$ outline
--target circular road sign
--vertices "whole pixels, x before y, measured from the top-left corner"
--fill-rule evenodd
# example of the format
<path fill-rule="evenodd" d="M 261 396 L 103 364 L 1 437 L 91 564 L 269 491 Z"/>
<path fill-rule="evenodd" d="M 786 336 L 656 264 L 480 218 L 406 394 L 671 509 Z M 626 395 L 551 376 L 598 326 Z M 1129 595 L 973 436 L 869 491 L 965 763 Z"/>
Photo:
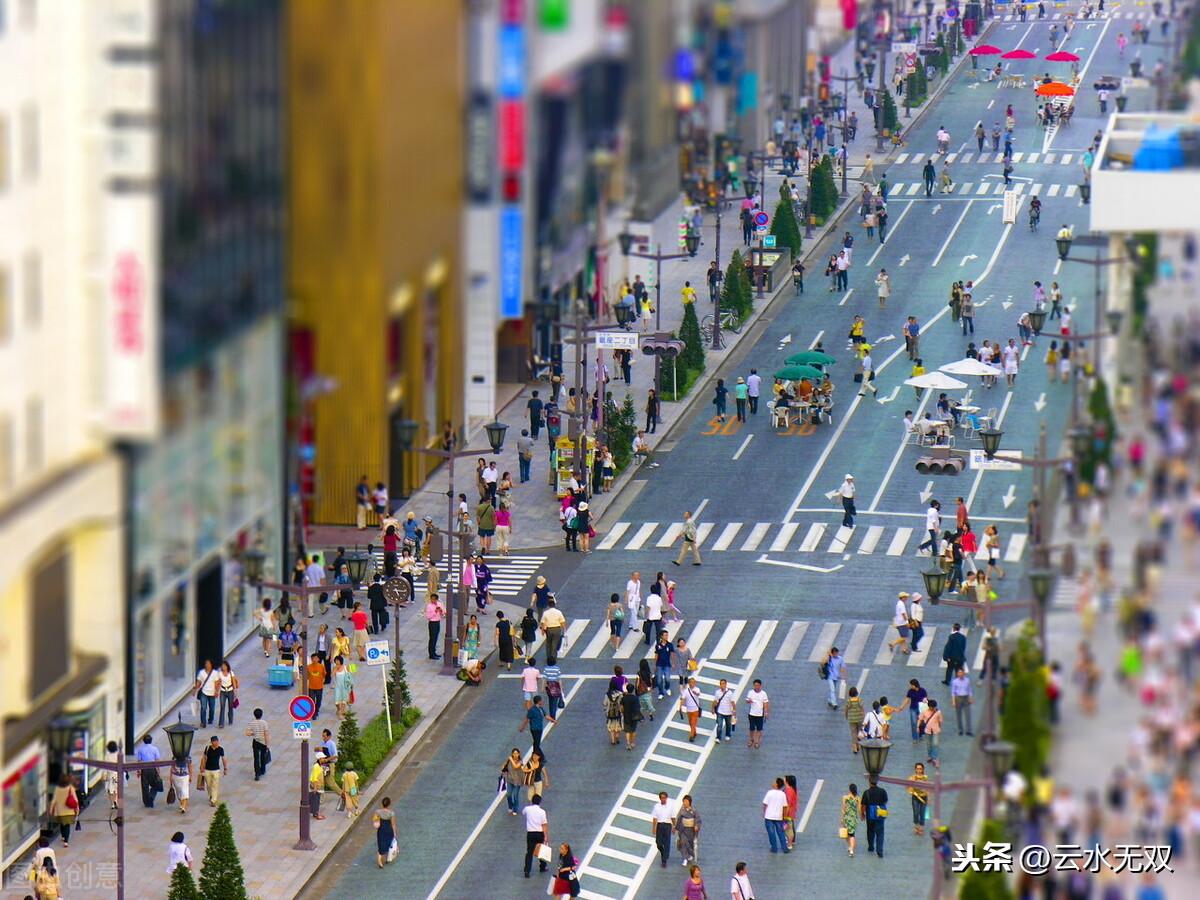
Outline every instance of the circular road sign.
<path fill-rule="evenodd" d="M 304 695 L 293 697 L 289 704 L 289 713 L 294 721 L 303 722 L 311 720 L 315 714 L 315 703 L 312 698 Z"/>
<path fill-rule="evenodd" d="M 766 226 L 769 221 L 769 215 L 761 211 L 754 215 L 754 223 L 759 226 Z"/>
<path fill-rule="evenodd" d="M 412 590 L 406 578 L 396 576 L 383 582 L 383 589 L 385 598 L 390 604 L 401 605 L 411 601 Z"/>

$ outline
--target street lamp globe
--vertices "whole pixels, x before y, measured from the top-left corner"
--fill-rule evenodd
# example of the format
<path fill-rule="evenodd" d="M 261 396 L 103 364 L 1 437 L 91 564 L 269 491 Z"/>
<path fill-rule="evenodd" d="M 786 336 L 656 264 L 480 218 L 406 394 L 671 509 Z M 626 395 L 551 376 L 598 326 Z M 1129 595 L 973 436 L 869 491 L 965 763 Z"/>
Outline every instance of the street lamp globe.
<path fill-rule="evenodd" d="M 758 183 L 757 179 L 752 175 L 747 174 L 743 179 L 744 183 L 745 195 L 748 199 L 754 196 Z"/>
<path fill-rule="evenodd" d="M 1061 260 L 1066 260 L 1069 254 L 1072 244 L 1072 238 L 1064 236 L 1056 238 L 1056 243 L 1059 256 Z"/>
<path fill-rule="evenodd" d="M 260 549 L 255 546 L 244 551 L 242 555 L 243 570 L 248 581 L 255 584 L 262 579 L 266 554 Z"/>
<path fill-rule="evenodd" d="M 634 319 L 636 314 L 632 306 L 619 303 L 614 305 L 614 308 L 617 321 L 622 326 L 630 324 Z"/>
<path fill-rule="evenodd" d="M 623 256 L 628 256 L 631 251 L 634 239 L 634 235 L 626 231 L 624 231 L 618 234 L 618 242 Z"/>
<path fill-rule="evenodd" d="M 506 433 L 509 426 L 495 420 L 485 426 L 485 431 L 490 445 L 494 453 L 499 454 L 503 447 Z"/>
<path fill-rule="evenodd" d="M 173 759 L 181 760 L 189 757 L 196 727 L 190 724 L 182 722 L 182 715 L 180 712 L 177 722 L 163 728 L 167 735 Z"/>
<path fill-rule="evenodd" d="M 986 458 L 990 460 L 994 458 L 999 448 L 1000 441 L 1003 435 L 1002 431 L 991 426 L 990 428 L 982 429 L 978 432 Z"/>
<path fill-rule="evenodd" d="M 1029 577 L 1031 589 L 1040 606 L 1045 607 L 1049 597 L 1055 575 L 1054 571 L 1047 569 L 1036 569 L 1029 572 Z"/>
<path fill-rule="evenodd" d="M 685 238 L 685 246 L 689 255 L 694 257 L 698 250 L 700 242 L 700 236 L 693 230 L 689 230 Z"/>
<path fill-rule="evenodd" d="M 1120 331 L 1120 327 L 1123 319 L 1123 310 L 1114 309 L 1107 311 L 1106 316 L 1112 336 L 1118 335 Z"/>
<path fill-rule="evenodd" d="M 77 728 L 75 720 L 65 715 L 60 714 L 50 721 L 47 727 L 47 742 L 50 750 L 57 757 L 62 757 L 70 752 L 73 739 Z"/>
<path fill-rule="evenodd" d="M 873 80 L 876 67 L 876 62 L 872 59 L 868 59 L 864 64 L 867 80 Z"/>
<path fill-rule="evenodd" d="M 983 746 L 983 750 L 987 758 L 993 778 L 998 782 L 1002 780 L 1011 768 L 1014 760 L 1016 747 L 1013 743 L 1006 741 L 992 741 Z"/>
<path fill-rule="evenodd" d="M 1040 333 L 1045 323 L 1047 313 L 1043 310 L 1033 310 L 1028 313 L 1030 321 L 1030 325 L 1035 334 Z"/>
<path fill-rule="evenodd" d="M 930 600 L 933 605 L 937 605 L 940 601 L 940 597 L 944 593 L 947 577 L 947 573 L 943 571 L 940 567 L 935 567 L 921 573 Z"/>
<path fill-rule="evenodd" d="M 365 577 L 368 563 L 370 559 L 369 555 L 357 550 L 346 556 L 346 563 L 350 580 L 356 585 L 361 584 Z"/>
<path fill-rule="evenodd" d="M 892 743 L 889 739 L 871 738 L 859 741 L 860 750 L 863 760 L 865 770 L 868 776 L 877 777 L 883 773 Z"/>
<path fill-rule="evenodd" d="M 417 421 L 409 419 L 403 419 L 395 422 L 393 426 L 394 436 L 402 451 L 406 452 L 412 449 L 414 444 L 420 427 Z"/>

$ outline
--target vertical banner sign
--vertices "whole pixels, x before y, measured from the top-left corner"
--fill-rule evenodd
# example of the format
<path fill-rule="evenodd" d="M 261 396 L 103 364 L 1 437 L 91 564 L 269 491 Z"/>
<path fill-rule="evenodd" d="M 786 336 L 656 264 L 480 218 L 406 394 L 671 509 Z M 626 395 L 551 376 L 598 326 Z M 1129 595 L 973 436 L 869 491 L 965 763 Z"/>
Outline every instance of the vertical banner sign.
<path fill-rule="evenodd" d="M 525 162 L 525 144 L 527 56 L 524 0 L 501 0 L 498 40 L 498 62 L 497 85 L 499 97 L 498 150 L 504 188 L 498 223 L 499 267 L 499 314 L 502 319 L 521 318 L 523 313 L 522 293 L 524 269 L 523 247 L 524 229 L 521 186 Z"/>
<path fill-rule="evenodd" d="M 466 180 L 468 199 L 474 205 L 485 205 L 491 202 L 494 182 L 494 149 L 496 141 L 493 119 L 493 105 L 491 96 L 486 91 L 474 91 L 471 96 L 467 107 L 466 128 Z"/>

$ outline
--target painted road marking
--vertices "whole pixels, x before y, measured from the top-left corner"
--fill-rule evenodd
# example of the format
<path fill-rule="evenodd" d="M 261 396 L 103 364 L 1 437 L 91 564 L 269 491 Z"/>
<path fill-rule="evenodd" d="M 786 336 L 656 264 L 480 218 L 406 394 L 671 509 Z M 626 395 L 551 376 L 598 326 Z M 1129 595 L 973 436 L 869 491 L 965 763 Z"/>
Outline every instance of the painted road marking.
<path fill-rule="evenodd" d="M 746 540 L 740 548 L 741 551 L 755 551 L 772 526 L 772 523 L 756 523 L 750 533 Z"/>
<path fill-rule="evenodd" d="M 743 655 L 744 659 L 748 660 L 757 658 L 763 654 L 777 626 L 777 620 L 763 620 L 759 625 L 749 645 Z"/>
<path fill-rule="evenodd" d="M 732 543 L 742 526 L 741 522 L 734 522 L 726 525 L 716 541 L 711 548 L 714 551 L 720 551 L 727 550 Z"/>
<path fill-rule="evenodd" d="M 903 182 L 897 182 L 890 186 L 890 195 L 893 197 L 897 196 L 902 190 L 905 186 Z"/>
<path fill-rule="evenodd" d="M 955 153 L 949 153 L 945 158 L 945 163 L 953 163 L 959 154 Z"/>
<path fill-rule="evenodd" d="M 921 187 L 920 183 L 914 183 L 908 187 L 906 194 L 910 196 L 917 194 Z"/>
<path fill-rule="evenodd" d="M 559 656 L 566 656 L 575 645 L 576 641 L 581 639 L 590 622 L 590 619 L 574 619 L 568 625 L 566 633 L 563 642 L 564 646 L 560 647 Z"/>
<path fill-rule="evenodd" d="M 884 530 L 883 526 L 873 525 L 868 527 L 866 534 L 858 550 L 858 554 L 872 554 L 882 535 Z"/>
<path fill-rule="evenodd" d="M 854 291 L 854 288 L 850 288 L 846 293 L 841 299 L 838 304 L 838 306 L 844 306 Z"/>
<path fill-rule="evenodd" d="M 1019 560 L 1027 540 L 1027 534 L 1019 532 L 1014 533 L 1005 552 L 1004 559 L 1007 562 L 1015 562 Z"/>
<path fill-rule="evenodd" d="M 937 626 L 929 626 L 922 637 L 920 649 L 910 654 L 908 658 L 908 666 L 913 667 L 919 667 L 924 665 L 930 652 L 934 645 L 935 637 L 937 630 Z"/>
<path fill-rule="evenodd" d="M 1072 154 L 1064 153 L 1061 158 L 1061 165 L 1067 165 L 1071 162 Z"/>
<path fill-rule="evenodd" d="M 971 207 L 973 200 L 968 200 L 963 209 L 959 217 L 950 231 L 934 259 L 930 267 L 936 267 L 940 262 Z"/>
<path fill-rule="evenodd" d="M 1075 196 L 1078 190 L 1078 186 L 1074 184 L 1070 184 L 1072 185 L 1067 185 L 1064 191 L 1064 196 L 1069 198 Z"/>
<path fill-rule="evenodd" d="M 808 621 L 797 621 L 792 623 L 775 657 L 779 661 L 789 661 L 793 659 L 800 644 L 805 636 L 809 626 Z"/>
<path fill-rule="evenodd" d="M 824 624 L 815 644 L 808 658 L 808 662 L 822 662 L 831 647 L 836 645 L 836 640 L 842 624 L 834 621 Z"/>
<path fill-rule="evenodd" d="M 902 555 L 913 531 L 912 528 L 905 527 L 898 528 L 887 550 L 886 555 L 891 556 L 897 556 Z"/>
<path fill-rule="evenodd" d="M 909 157 L 909 153 L 905 152 L 900 154 L 895 161 L 897 165 L 898 164 L 903 164 Z"/>
<path fill-rule="evenodd" d="M 857 664 L 861 658 L 862 652 L 874 627 L 870 624 L 859 623 L 854 626 L 854 630 L 844 652 L 845 661 L 849 664 Z"/>
<path fill-rule="evenodd" d="M 974 186 L 974 182 L 966 182 L 961 184 L 961 186 L 955 186 L 960 189 L 957 191 L 962 194 L 969 194 Z"/>
<path fill-rule="evenodd" d="M 1020 162 L 1023 156 L 1023 152 L 1015 152 L 1012 158 L 1012 161 L 1014 164 Z"/>
<path fill-rule="evenodd" d="M 1031 193 L 1035 196 L 1040 195 L 1043 188 L 1043 184 L 1038 183 L 1033 185 L 1031 189 Z"/>
<path fill-rule="evenodd" d="M 605 646 L 608 645 L 611 637 L 611 628 L 606 620 L 580 654 L 581 658 L 590 659 L 597 658 Z"/>
<path fill-rule="evenodd" d="M 1016 182 L 1011 189 L 1015 194 L 1019 195 L 1023 192 L 1024 186 L 1025 186 L 1023 182 Z"/>
<path fill-rule="evenodd" d="M 693 654 L 698 654 L 705 641 L 713 628 L 715 621 L 710 619 L 702 619 L 697 622 L 690 635 L 686 638 L 688 648 L 692 650 Z M 677 640 L 679 636 L 677 633 L 672 636 Z"/>
<path fill-rule="evenodd" d="M 639 643 L 644 641 L 644 635 L 640 628 L 630 628 L 624 635 L 618 648 L 614 654 L 614 658 L 628 659 L 632 657 L 636 651 Z"/>
<path fill-rule="evenodd" d="M 683 528 L 682 523 L 677 522 L 670 525 L 660 539 L 656 542 L 656 547 L 661 548 L 668 548 L 677 541 L 682 533 Z"/>
<path fill-rule="evenodd" d="M 983 195 L 988 194 L 991 190 L 991 183 L 982 183 L 976 191 L 977 195 Z"/>
<path fill-rule="evenodd" d="M 1056 160 L 1056 154 L 1052 153 L 1045 153 L 1043 160 L 1045 164 L 1054 164 Z"/>
<path fill-rule="evenodd" d="M 769 552 L 781 552 L 786 550 L 788 544 L 799 526 L 799 523 L 787 523 L 781 527 L 780 531 L 772 543 L 769 548 Z"/>
<path fill-rule="evenodd" d="M 1005 193 L 1008 188 L 1003 182 L 997 184 L 995 189 L 994 194 L 1001 195 Z"/>
<path fill-rule="evenodd" d="M 727 659 L 731 652 L 746 624 L 746 620 L 736 619 L 728 623 L 716 646 L 709 655 L 713 659 Z"/>
<path fill-rule="evenodd" d="M 806 804 L 805 809 L 796 827 L 797 832 L 804 832 L 814 810 L 820 793 L 824 783 L 824 779 L 817 779 L 812 792 Z"/>
<path fill-rule="evenodd" d="M 960 161 L 964 163 L 970 162 L 973 154 L 973 152 L 966 152 L 962 154 Z"/>
<path fill-rule="evenodd" d="M 1025 162 L 1034 163 L 1037 161 L 1039 154 L 1038 152 L 1030 152 Z"/>
<path fill-rule="evenodd" d="M 626 550 L 639 550 L 653 534 L 658 527 L 658 522 L 643 523 L 630 541 L 625 547 Z"/>
<path fill-rule="evenodd" d="M 697 527 L 697 531 L 696 542 L 697 546 L 701 546 L 712 531 L 714 527 L 714 523 L 710 522 L 701 522 Z"/>
<path fill-rule="evenodd" d="M 865 684 L 871 668 L 863 668 L 860 673 L 858 680 L 856 684 L 856 689 L 861 696 L 863 692 Z"/>
<path fill-rule="evenodd" d="M 751 432 L 745 439 L 739 448 L 735 453 L 732 458 L 735 461 L 739 459 L 755 435 Z"/>
<path fill-rule="evenodd" d="M 842 553 L 853 534 L 853 529 L 846 526 L 840 526 L 829 546 L 826 552 L 833 553 Z"/>
<path fill-rule="evenodd" d="M 1047 195 L 1050 197 L 1054 197 L 1058 195 L 1060 191 L 1061 187 L 1059 184 L 1052 184 L 1047 191 Z"/>
<path fill-rule="evenodd" d="M 823 535 L 826 528 L 826 523 L 813 523 L 799 548 L 801 552 L 810 552 L 815 550 Z"/>
<path fill-rule="evenodd" d="M 894 651 L 889 642 L 899 636 L 893 636 L 890 627 L 884 631 L 883 638 L 874 660 L 874 665 L 878 666 L 883 665 L 891 665 L 894 657 Z"/>
<path fill-rule="evenodd" d="M 601 541 L 597 545 L 597 550 L 611 550 L 630 527 L 630 522 L 616 522 Z"/>

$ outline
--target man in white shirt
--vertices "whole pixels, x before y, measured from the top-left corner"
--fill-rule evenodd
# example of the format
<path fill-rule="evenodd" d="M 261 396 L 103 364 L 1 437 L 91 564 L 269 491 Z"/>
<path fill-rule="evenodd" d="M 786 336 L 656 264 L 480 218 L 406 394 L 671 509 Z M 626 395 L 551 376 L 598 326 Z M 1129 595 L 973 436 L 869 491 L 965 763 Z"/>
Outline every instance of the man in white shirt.
<path fill-rule="evenodd" d="M 524 860 L 524 877 L 528 879 L 531 875 L 532 860 L 539 844 L 549 845 L 548 815 L 541 806 L 541 794 L 535 794 L 532 798 L 530 804 L 521 812 L 524 819 L 526 838 L 526 848 Z M 539 859 L 539 872 L 546 872 L 548 868 L 547 862 Z"/>
<path fill-rule="evenodd" d="M 310 588 L 322 586 L 324 582 L 325 570 L 320 561 L 319 555 L 314 554 L 305 570 L 305 584 Z M 307 595 L 307 618 L 314 618 L 318 596 L 325 598 L 324 594 L 319 595 L 310 591 Z"/>
<path fill-rule="evenodd" d="M 863 356 L 860 363 L 862 379 L 862 385 L 858 395 L 864 396 L 868 390 L 873 394 L 877 394 L 877 389 L 873 383 L 873 360 L 869 351 Z"/>
<path fill-rule="evenodd" d="M 770 843 L 770 852 L 775 853 L 780 852 L 789 853 L 783 821 L 788 812 L 787 797 L 783 789 L 785 784 L 784 778 L 775 778 L 774 787 L 766 792 L 762 801 L 764 820 Z"/>
<path fill-rule="evenodd" d="M 496 495 L 498 480 L 498 473 L 495 461 L 491 461 L 484 469 L 482 475 L 482 479 L 488 491 L 488 497 L 494 503 Z"/>
<path fill-rule="evenodd" d="M 652 591 L 646 598 L 644 604 L 645 620 L 643 627 L 645 642 L 648 646 L 657 641 L 663 629 L 662 618 L 662 611 L 663 601 L 661 596 Z"/>
<path fill-rule="evenodd" d="M 841 498 L 844 513 L 841 527 L 853 528 L 856 511 L 854 500 L 856 492 L 853 474 L 846 473 L 842 484 L 837 491 L 837 495 Z"/>
<path fill-rule="evenodd" d="M 906 410 L 903 418 L 904 434 L 907 438 L 916 426 L 914 420 L 912 410 Z"/>
<path fill-rule="evenodd" d="M 910 653 L 907 646 L 908 640 L 908 627 L 909 615 L 906 601 L 909 597 L 908 592 L 900 592 L 895 603 L 892 625 L 897 631 L 897 637 L 890 641 L 888 645 L 893 652 L 898 646 L 906 653 Z"/>
<path fill-rule="evenodd" d="M 756 369 L 752 368 L 749 375 L 746 379 L 749 406 L 750 414 L 757 414 L 762 379 L 757 373 Z"/>
<path fill-rule="evenodd" d="M 671 838 L 673 828 L 674 812 L 673 806 L 669 801 L 667 792 L 661 790 L 658 795 L 658 803 L 653 806 L 651 812 L 651 833 L 654 838 L 660 857 L 661 867 L 666 868 L 670 856 Z"/>
<path fill-rule="evenodd" d="M 731 880 L 730 890 L 731 900 L 756 900 L 748 875 L 748 864 L 740 860 L 736 865 L 734 874 Z"/>
<path fill-rule="evenodd" d="M 755 749 L 761 748 L 765 719 L 769 714 L 769 697 L 762 687 L 761 679 L 755 679 L 752 690 L 747 693 L 746 700 L 748 707 L 749 728 L 748 747 Z"/>
<path fill-rule="evenodd" d="M 910 645 L 912 652 L 918 652 L 919 644 L 925 633 L 923 628 L 924 608 L 921 593 L 916 593 L 911 596 L 909 615 L 913 625 Z"/>
<path fill-rule="evenodd" d="M 736 700 L 732 691 L 728 686 L 726 679 L 722 678 L 714 694 L 713 711 L 717 718 L 716 740 L 720 740 L 724 729 L 724 741 L 728 743 L 731 739 L 733 717 L 736 713 Z"/>
<path fill-rule="evenodd" d="M 844 250 L 838 252 L 839 253 L 836 259 L 836 277 L 837 289 L 846 291 L 848 283 L 848 270 L 850 266 L 850 261 L 848 256 Z"/>
<path fill-rule="evenodd" d="M 918 546 L 918 550 L 929 549 L 931 557 L 936 558 L 938 554 L 938 537 L 940 530 L 940 503 L 936 500 L 930 500 L 926 513 L 926 527 L 930 536 L 928 540 Z"/>
<path fill-rule="evenodd" d="M 641 585 L 639 572 L 633 572 L 625 587 L 625 601 L 627 609 L 627 630 L 637 629 L 640 616 L 641 602 Z"/>

